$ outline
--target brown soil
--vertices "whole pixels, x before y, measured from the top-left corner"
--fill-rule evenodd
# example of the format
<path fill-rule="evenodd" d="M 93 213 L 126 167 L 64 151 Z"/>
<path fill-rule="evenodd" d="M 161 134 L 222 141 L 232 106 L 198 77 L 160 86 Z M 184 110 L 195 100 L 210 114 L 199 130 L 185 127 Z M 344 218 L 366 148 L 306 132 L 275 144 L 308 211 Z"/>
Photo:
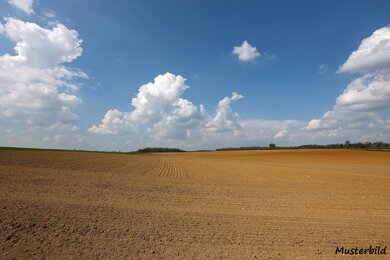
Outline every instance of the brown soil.
<path fill-rule="evenodd" d="M 162 258 L 166 259 L 185 258 L 242 258 L 312 259 L 319 258 L 334 259 L 336 246 L 352 247 L 387 246 L 390 252 L 390 153 L 384 152 L 329 150 L 299 150 L 295 151 L 253 151 L 165 154 L 128 155 L 64 152 L 0 151 L 0 259 L 62 258 Z"/>

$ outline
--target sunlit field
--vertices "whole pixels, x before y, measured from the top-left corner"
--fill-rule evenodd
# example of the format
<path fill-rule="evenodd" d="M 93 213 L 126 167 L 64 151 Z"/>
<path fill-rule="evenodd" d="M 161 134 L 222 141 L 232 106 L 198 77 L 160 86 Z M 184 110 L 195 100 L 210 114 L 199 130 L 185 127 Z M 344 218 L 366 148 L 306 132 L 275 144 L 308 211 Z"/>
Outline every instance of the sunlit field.
<path fill-rule="evenodd" d="M 375 246 L 385 246 L 390 236 L 390 152 L 333 150 L 248 151 L 150 154 L 104 154 L 96 153 L 5 150 L 0 152 L 0 244 L 1 258 L 20 258 L 27 259 L 44 257 L 51 258 L 139 258 L 162 257 L 167 259 L 178 258 L 267 258 L 334 258 L 336 247 Z"/>

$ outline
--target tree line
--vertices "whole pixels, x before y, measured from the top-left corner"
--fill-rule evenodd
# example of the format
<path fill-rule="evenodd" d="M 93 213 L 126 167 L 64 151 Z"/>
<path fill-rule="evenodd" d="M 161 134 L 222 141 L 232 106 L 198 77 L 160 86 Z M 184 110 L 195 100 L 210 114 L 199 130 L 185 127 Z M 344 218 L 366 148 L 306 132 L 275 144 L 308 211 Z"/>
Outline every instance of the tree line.
<path fill-rule="evenodd" d="M 143 153 L 151 153 L 168 152 L 185 152 L 184 150 L 176 148 L 157 147 L 156 147 L 146 147 L 148 148 L 138 149 L 138 152 Z"/>
<path fill-rule="evenodd" d="M 349 141 L 344 142 L 346 143 L 341 143 L 322 145 L 314 144 L 295 146 L 276 146 L 273 142 L 267 146 L 257 146 L 239 147 L 235 147 L 219 148 L 215 151 L 225 151 L 248 150 L 262 150 L 285 149 L 390 149 L 390 143 L 380 142 L 361 142 L 353 143 Z"/>
<path fill-rule="evenodd" d="M 383 150 L 390 149 L 390 143 L 380 142 L 361 142 L 353 143 L 349 141 L 345 141 L 345 143 L 328 144 L 324 145 L 312 144 L 296 146 L 277 146 L 273 143 L 271 143 L 267 146 L 252 146 L 232 147 L 220 148 L 214 150 L 216 151 L 226 151 L 249 150 L 264 150 L 287 149 L 365 149 L 376 150 L 374 149 Z M 148 148 L 138 149 L 138 153 L 149 153 L 186 152 L 186 151 L 178 148 L 158 147 L 146 147 Z M 199 152 L 204 151 L 214 151 L 212 150 L 198 150 Z"/>

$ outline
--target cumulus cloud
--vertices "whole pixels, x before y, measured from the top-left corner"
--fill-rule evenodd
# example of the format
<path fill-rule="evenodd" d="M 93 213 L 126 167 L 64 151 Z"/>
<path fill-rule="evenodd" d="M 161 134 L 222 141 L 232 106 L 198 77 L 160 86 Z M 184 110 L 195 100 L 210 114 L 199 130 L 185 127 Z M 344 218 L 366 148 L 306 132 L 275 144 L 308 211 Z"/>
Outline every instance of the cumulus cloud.
<path fill-rule="evenodd" d="M 156 137 L 171 137 L 188 136 L 192 125 L 201 118 L 202 109 L 197 107 L 187 100 L 180 97 L 188 87 L 185 83 L 185 78 L 179 75 L 175 75 L 170 73 L 162 74 L 157 76 L 154 81 L 141 86 L 138 91 L 137 96 L 133 98 L 131 103 L 134 108 L 131 112 L 123 112 L 113 109 L 108 111 L 102 120 L 101 124 L 92 126 L 88 131 L 97 134 L 118 134 L 136 132 L 140 125 L 147 126 L 147 130 L 150 134 L 154 133 Z"/>
<path fill-rule="evenodd" d="M 371 36 L 363 40 L 357 50 L 352 53 L 344 64 L 339 68 L 338 72 L 364 72 L 366 73 L 373 72 L 379 69 L 386 68 L 390 68 L 390 26 L 389 26 L 378 29 Z"/>
<path fill-rule="evenodd" d="M 174 146 L 189 149 L 200 149 L 231 146 L 254 145 L 261 145 L 266 144 L 273 139 L 277 139 L 282 143 L 297 142 L 307 138 L 301 130 L 307 122 L 295 120 L 243 120 L 232 108 L 233 102 L 243 99 L 243 95 L 233 92 L 230 97 L 224 97 L 219 102 L 214 112 L 208 113 L 203 105 L 197 106 L 190 101 L 182 97 L 185 91 L 189 88 L 184 77 L 168 73 L 156 77 L 154 81 L 141 86 L 132 101 L 133 111 L 120 111 L 116 109 L 110 109 L 104 116 L 100 124 L 94 125 L 88 131 L 102 136 L 121 136 L 132 143 L 136 143 L 141 146 Z"/>
<path fill-rule="evenodd" d="M 129 149 L 128 145 L 136 143 L 141 146 L 175 146 L 191 149 L 201 149 L 232 146 L 265 145 L 274 139 L 279 144 L 326 143 L 349 139 L 355 141 L 390 141 L 390 85 L 389 28 L 385 27 L 376 31 L 361 43 L 358 49 L 352 53 L 345 63 L 339 68 L 339 72 L 359 72 L 364 74 L 356 77 L 337 98 L 333 107 L 322 116 L 308 121 L 292 120 L 282 120 L 242 119 L 232 106 L 244 96 L 235 92 L 219 101 L 215 110 L 209 113 L 203 105 L 198 105 L 185 98 L 184 94 L 189 88 L 184 77 L 170 73 L 159 75 L 152 81 L 139 87 L 137 94 L 131 100 L 131 110 L 123 111 L 113 108 L 106 112 L 100 123 L 92 125 L 88 130 L 90 133 L 100 135 L 103 141 L 93 138 L 91 147 L 101 144 L 107 145 L 107 149 Z M 0 34 L 15 43 L 13 55 L 8 53 L 0 56 L 0 122 L 7 122 L 7 130 L 0 125 L 0 131 L 5 136 L 6 144 L 37 144 L 26 138 L 34 133 L 43 132 L 38 140 L 49 145 L 59 145 L 64 146 L 85 141 L 76 124 L 78 117 L 74 110 L 83 101 L 77 96 L 79 78 L 88 78 L 81 70 L 65 66 L 80 56 L 82 52 L 81 43 L 77 32 L 59 23 L 53 24 L 51 28 L 44 28 L 34 23 L 25 22 L 15 18 L 5 18 L 4 23 L 0 23 Z M 233 53 L 242 61 L 250 61 L 260 57 L 260 53 L 246 41 L 240 46 L 234 47 Z M 12 122 L 16 126 L 9 132 Z M 16 129 L 21 130 L 19 139 Z M 327 66 L 323 64 L 321 69 L 326 70 Z"/>
<path fill-rule="evenodd" d="M 214 115 L 209 115 L 203 106 L 197 106 L 187 99 L 182 98 L 183 93 L 189 88 L 185 83 L 186 79 L 182 76 L 169 73 L 165 73 L 156 77 L 153 82 L 148 83 L 140 87 L 136 96 L 132 101 L 133 110 L 129 112 L 124 112 L 114 109 L 109 110 L 104 117 L 99 125 L 93 125 L 88 131 L 97 134 L 131 134 L 140 130 L 144 129 L 146 133 L 154 139 L 185 140 L 196 137 L 203 138 L 208 133 L 231 132 L 237 134 L 240 130 L 239 118 L 238 114 L 233 112 L 230 106 L 231 102 L 243 98 L 243 96 L 233 92 L 232 96 L 223 98 L 219 103 Z"/>
<path fill-rule="evenodd" d="M 358 49 L 352 53 L 344 64 L 339 68 L 338 72 L 361 72 L 365 73 L 352 81 L 347 87 L 342 94 L 337 97 L 335 104 L 332 109 L 324 114 L 321 118 L 311 120 L 304 129 L 308 130 L 317 131 L 311 135 L 316 136 L 325 135 L 333 137 L 338 136 L 354 136 L 356 140 L 361 140 L 369 136 L 374 136 L 370 132 L 385 139 L 390 137 L 387 129 L 389 118 L 390 98 L 390 27 L 385 27 L 375 31 L 370 37 L 363 40 Z"/>
<path fill-rule="evenodd" d="M 342 95 L 337 99 L 334 108 L 319 118 L 308 121 L 292 120 L 282 120 L 242 119 L 232 108 L 232 102 L 240 100 L 244 97 L 234 91 L 230 97 L 222 97 L 213 113 L 208 113 L 202 105 L 197 106 L 190 101 L 182 97 L 185 91 L 189 88 L 184 77 L 168 73 L 158 76 L 151 82 L 141 86 L 132 101 L 133 111 L 120 111 L 116 109 L 109 109 L 99 124 L 90 127 L 89 132 L 102 135 L 131 136 L 128 140 L 132 140 L 138 144 L 145 145 L 177 146 L 189 149 L 199 149 L 232 146 L 263 145 L 273 139 L 277 140 L 279 145 L 310 143 L 325 143 L 341 141 L 345 139 L 358 140 L 372 136 L 379 137 L 386 137 L 386 134 L 381 134 L 381 130 L 390 128 L 390 119 L 385 119 L 377 112 L 389 107 L 387 100 L 387 78 L 385 74 L 366 75 L 364 81 L 359 77 L 349 85 Z M 143 141 L 138 140 L 142 135 Z"/>
<path fill-rule="evenodd" d="M 151 128 L 148 128 L 148 133 L 155 138 L 159 139 L 163 139 L 184 140 L 189 139 L 198 135 L 199 127 L 202 123 L 205 117 L 205 114 L 203 106 L 199 108 L 194 105 L 189 101 L 185 99 L 179 98 L 175 103 L 176 108 L 174 108 L 171 112 L 166 114 L 159 119 Z"/>
<path fill-rule="evenodd" d="M 13 52 L 0 55 L 0 141 L 5 145 L 14 146 L 47 147 L 78 148 L 82 146 L 84 138 L 76 124 L 78 117 L 74 109 L 83 102 L 77 95 L 81 79 L 89 78 L 84 72 L 76 68 L 67 67 L 67 64 L 78 58 L 82 52 L 81 43 L 77 31 L 69 29 L 58 21 L 49 22 L 50 27 L 43 27 L 35 23 L 23 21 L 12 17 L 6 17 L 0 23 L 0 37 L 4 37 L 14 44 Z M 33 0 L 9 0 L 10 4 L 29 14 L 34 14 Z M 46 17 L 53 18 L 54 12 L 45 12 Z"/>
<path fill-rule="evenodd" d="M 215 116 L 208 121 L 206 125 L 206 130 L 212 132 L 222 132 L 233 131 L 236 135 L 240 133 L 241 127 L 239 121 L 239 116 L 237 113 L 233 113 L 230 104 L 232 102 L 243 98 L 243 96 L 233 92 L 231 97 L 226 97 L 219 101 L 218 106 L 216 110 Z"/>
<path fill-rule="evenodd" d="M 288 135 L 288 131 L 284 129 L 285 130 L 282 130 L 275 134 L 274 137 L 276 139 L 282 139 L 287 137 Z"/>
<path fill-rule="evenodd" d="M 344 97 L 339 99 L 333 110 L 325 113 L 323 117 L 309 121 L 295 120 L 279 120 L 243 119 L 231 108 L 234 102 L 244 98 L 243 96 L 235 92 L 219 101 L 215 111 L 207 112 L 205 106 L 197 105 L 182 97 L 188 88 L 185 77 L 167 73 L 162 75 L 158 75 L 152 82 L 142 85 L 131 102 L 133 109 L 129 111 L 120 111 L 116 109 L 111 109 L 107 111 L 100 124 L 93 125 L 88 132 L 111 138 L 116 138 L 122 136 L 124 145 L 135 144 L 139 146 L 174 146 L 186 149 L 204 149 L 220 147 L 266 145 L 274 139 L 278 145 L 290 145 L 294 144 L 342 142 L 347 139 L 358 140 L 370 137 L 386 137 L 386 134 L 381 133 L 381 129 L 390 129 L 390 119 L 385 120 L 372 109 L 365 108 L 357 114 L 353 109 L 354 105 L 346 102 Z M 348 87 L 344 93 L 349 93 Z M 373 105 L 378 103 L 377 98 Z M 368 104 L 367 99 L 363 103 Z"/>
<path fill-rule="evenodd" d="M 78 35 L 76 31 L 68 29 L 67 27 L 61 24 L 58 24 L 51 29 L 45 29 L 34 23 L 26 22 L 13 18 L 7 17 L 9 18 L 5 18 L 5 24 L 2 24 L 0 28 L 0 32 L 16 44 L 14 48 L 16 55 L 11 55 L 7 54 L 1 57 L 1 62 L 7 62 L 8 67 L 24 65 L 33 68 L 38 68 L 42 69 L 53 68 L 58 65 L 72 61 L 81 55 L 82 50 L 81 46 L 82 40 L 78 39 Z M 65 73 L 70 71 L 62 71 Z"/>
<path fill-rule="evenodd" d="M 15 7 L 19 9 L 28 14 L 34 14 L 34 11 L 32 7 L 33 3 L 33 0 L 8 0 L 9 4 L 10 4 Z"/>
<path fill-rule="evenodd" d="M 111 109 L 106 112 L 101 122 L 101 124 L 97 125 L 98 126 L 94 125 L 92 127 L 87 130 L 92 133 L 105 135 L 108 134 L 117 134 L 125 132 L 132 131 L 133 130 L 135 126 L 132 122 L 130 114 L 132 113 L 122 112 L 116 109 Z"/>
<path fill-rule="evenodd" d="M 131 114 L 132 119 L 135 121 L 150 122 L 155 123 L 160 120 L 160 118 L 175 111 L 176 111 L 177 116 L 188 116 L 196 111 L 196 108 L 189 102 L 181 98 L 180 97 L 188 87 L 185 84 L 185 80 L 182 76 L 178 75 L 177 76 L 167 72 L 166 74 L 157 76 L 152 84 L 151 82 L 140 87 L 137 96 L 132 99 L 132 104 L 135 109 Z"/>
<path fill-rule="evenodd" d="M 317 129 L 319 128 L 321 124 L 321 120 L 319 119 L 313 119 L 309 121 L 307 125 L 306 129 L 310 130 Z"/>
<path fill-rule="evenodd" d="M 15 55 L 7 53 L 0 57 L 0 113 L 8 123 L 15 122 L 19 124 L 36 125 L 47 127 L 58 121 L 65 124 L 74 123 L 78 117 L 71 109 L 82 103 L 81 99 L 74 94 L 78 87 L 76 79 L 81 78 L 87 78 L 86 74 L 79 70 L 70 68 L 64 65 L 79 57 L 82 53 L 81 42 L 76 31 L 72 30 L 61 24 L 57 24 L 53 28 L 47 29 L 36 24 L 9 17 L 4 19 L 4 23 L 0 24 L 0 34 L 15 43 L 14 49 Z"/>
<path fill-rule="evenodd" d="M 238 58 L 240 61 L 247 62 L 255 60 L 255 59 L 260 57 L 260 53 L 258 51 L 256 47 L 251 45 L 245 40 L 242 44 L 241 46 L 235 46 L 233 49 L 233 54 L 234 54 L 238 55 Z"/>
<path fill-rule="evenodd" d="M 344 93 L 339 96 L 336 101 L 336 108 L 348 108 L 355 111 L 379 111 L 390 107 L 390 70 L 381 70 L 374 74 L 367 74 L 352 81 L 348 86 Z"/>

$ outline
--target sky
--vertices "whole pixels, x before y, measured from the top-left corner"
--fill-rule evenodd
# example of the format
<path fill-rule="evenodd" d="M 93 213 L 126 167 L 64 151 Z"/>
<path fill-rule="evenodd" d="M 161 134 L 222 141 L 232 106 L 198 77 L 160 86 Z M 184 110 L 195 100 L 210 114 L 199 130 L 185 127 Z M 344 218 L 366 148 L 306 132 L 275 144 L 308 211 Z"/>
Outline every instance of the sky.
<path fill-rule="evenodd" d="M 191 150 L 238 146 L 294 145 L 376 141 L 390 142 L 390 1 L 208 1 L 150 0 L 124 1 L 72 0 L 62 1 L 30 0 L 0 0 L 0 146 L 11 146 L 126 151 L 151 146 L 176 147 Z"/>

